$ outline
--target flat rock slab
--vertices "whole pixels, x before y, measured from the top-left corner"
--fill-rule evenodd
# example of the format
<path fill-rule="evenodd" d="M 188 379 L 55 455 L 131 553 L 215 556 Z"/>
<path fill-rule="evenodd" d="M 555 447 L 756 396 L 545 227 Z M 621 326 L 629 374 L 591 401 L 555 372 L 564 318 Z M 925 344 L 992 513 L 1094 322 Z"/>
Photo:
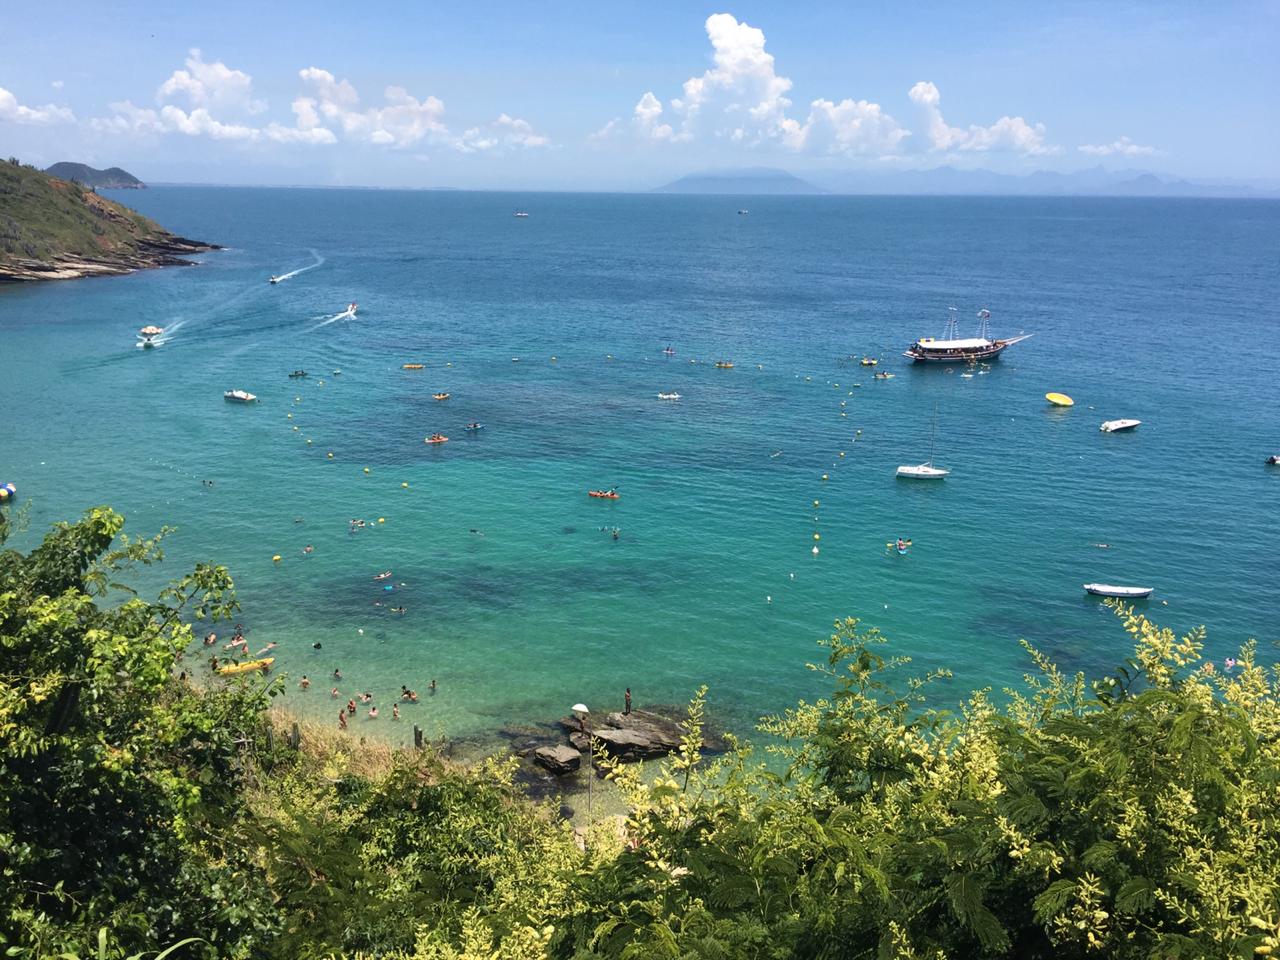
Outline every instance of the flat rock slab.
<path fill-rule="evenodd" d="M 582 753 L 570 746 L 560 745 L 538 747 L 533 753 L 533 757 L 536 762 L 553 773 L 560 774 L 568 773 L 578 769 L 581 765 Z"/>
<path fill-rule="evenodd" d="M 589 734 L 612 756 L 624 761 L 634 761 L 666 756 L 679 747 L 682 733 L 679 723 L 661 715 L 647 711 L 635 710 L 628 714 L 612 712 L 588 725 Z M 588 736 L 582 732 L 577 718 L 567 717 L 560 720 L 561 726 L 568 732 L 570 741 L 581 750 L 589 749 Z"/>

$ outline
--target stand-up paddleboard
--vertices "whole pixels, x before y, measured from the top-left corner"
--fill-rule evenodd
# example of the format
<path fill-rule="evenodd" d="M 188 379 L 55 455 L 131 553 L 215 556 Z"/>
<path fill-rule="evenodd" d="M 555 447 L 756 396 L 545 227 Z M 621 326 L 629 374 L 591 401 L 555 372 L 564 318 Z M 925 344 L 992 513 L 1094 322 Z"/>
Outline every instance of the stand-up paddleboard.
<path fill-rule="evenodd" d="M 1056 406 L 1067 407 L 1073 406 L 1074 402 L 1072 398 L 1064 394 L 1055 392 L 1050 392 L 1045 394 L 1045 399 L 1051 404 Z"/>

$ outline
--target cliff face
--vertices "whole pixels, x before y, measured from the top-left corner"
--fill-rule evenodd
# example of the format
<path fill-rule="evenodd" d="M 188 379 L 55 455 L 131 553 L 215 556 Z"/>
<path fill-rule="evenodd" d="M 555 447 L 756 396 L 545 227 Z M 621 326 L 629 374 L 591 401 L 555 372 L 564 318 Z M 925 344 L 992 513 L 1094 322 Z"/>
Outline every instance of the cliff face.
<path fill-rule="evenodd" d="M 74 181 L 93 188 L 118 189 L 144 189 L 146 184 L 123 169 L 116 167 L 100 170 L 81 163 L 69 162 L 58 162 L 44 170 L 47 174 L 65 180 Z"/>
<path fill-rule="evenodd" d="M 171 265 L 191 265 L 181 256 L 219 248 L 215 245 L 175 236 L 147 218 L 84 187 L 29 167 L 0 161 L 0 282 L 62 279 L 128 273 L 138 269 Z"/>

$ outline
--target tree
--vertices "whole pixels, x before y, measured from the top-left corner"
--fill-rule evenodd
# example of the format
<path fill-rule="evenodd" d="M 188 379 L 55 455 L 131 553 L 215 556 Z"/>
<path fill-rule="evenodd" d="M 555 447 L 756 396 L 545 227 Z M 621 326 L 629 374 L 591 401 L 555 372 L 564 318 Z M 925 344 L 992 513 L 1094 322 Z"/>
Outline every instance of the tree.
<path fill-rule="evenodd" d="M 0 897 L 6 905 L 0 935 L 10 948 L 42 956 L 92 943 L 99 927 L 109 927 L 121 953 L 197 935 L 212 942 L 221 957 L 242 954 L 261 926 L 264 887 L 243 854 L 222 839 L 237 806 L 235 792 L 245 764 L 241 747 L 260 726 L 265 687 L 244 685 L 205 694 L 173 676 L 179 656 L 192 639 L 188 619 L 225 617 L 235 609 L 232 580 L 224 568 L 202 564 L 151 602 L 140 599 L 114 579 L 132 567 L 161 559 L 160 541 L 125 537 L 120 515 L 98 507 L 74 524 L 57 524 L 38 547 L 25 555 L 8 548 L 0 553 Z M 0 546 L 8 540 L 8 524 L 0 519 Z"/>

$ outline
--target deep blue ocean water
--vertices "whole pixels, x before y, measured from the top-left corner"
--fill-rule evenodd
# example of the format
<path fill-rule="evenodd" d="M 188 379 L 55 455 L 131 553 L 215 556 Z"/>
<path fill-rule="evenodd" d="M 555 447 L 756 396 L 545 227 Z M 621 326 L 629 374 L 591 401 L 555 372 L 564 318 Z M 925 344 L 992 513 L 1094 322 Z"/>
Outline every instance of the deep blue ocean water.
<path fill-rule="evenodd" d="M 1280 470 L 1262 462 L 1280 449 L 1280 203 L 1212 200 L 928 198 L 738 198 L 168 187 L 117 195 L 178 233 L 227 245 L 190 268 L 0 290 L 0 481 L 16 482 L 31 525 L 14 543 L 25 547 L 50 523 L 106 502 L 125 513 L 135 534 L 175 525 L 165 564 L 142 575 L 151 588 L 200 559 L 231 567 L 254 651 L 275 640 L 279 667 L 316 685 L 287 699 L 293 708 L 329 717 L 328 674 L 341 667 L 343 695 L 369 689 L 385 704 L 403 685 L 440 688 L 405 714 L 432 735 L 471 736 L 560 715 L 575 701 L 612 710 L 630 685 L 638 704 L 681 702 L 706 682 L 715 715 L 734 728 L 826 689 L 806 667 L 835 618 L 851 614 L 885 630 L 895 651 L 956 672 L 942 696 L 1015 683 L 1028 665 L 1017 641 L 1025 637 L 1070 670 L 1106 671 L 1129 652 L 1120 623 L 1080 588 L 1094 580 L 1155 586 L 1148 613 L 1180 631 L 1204 622 L 1218 660 L 1254 636 L 1272 660 L 1280 634 Z M 951 304 L 967 336 L 988 306 L 996 334 L 1034 333 L 982 375 L 910 366 L 900 353 L 914 337 L 941 334 Z M 936 408 L 936 461 L 954 472 L 936 485 L 895 480 L 895 466 L 925 460 Z M 170 331 L 163 348 L 136 350 L 134 331 L 152 322 Z M 882 382 L 847 358 L 867 354 L 896 377 Z M 1101 420 L 1141 418 L 1135 433 L 1100 434 Z M 358 728 L 402 740 L 406 735 L 383 718 Z M 259 394 L 253 407 L 223 402 L 229 387 Z M 615 485 L 619 502 L 588 499 L 587 488 Z M 1068 411 L 1044 403 L 1050 389 L 1076 398 Z M 884 549 L 899 534 L 915 541 L 905 557 Z M 318 263 L 275 287 L 266 278 Z M 435 449 L 421 441 L 438 430 L 452 439 Z M 324 322 L 357 300 L 357 317 Z M 391 593 L 370 577 L 393 569 Z"/>

